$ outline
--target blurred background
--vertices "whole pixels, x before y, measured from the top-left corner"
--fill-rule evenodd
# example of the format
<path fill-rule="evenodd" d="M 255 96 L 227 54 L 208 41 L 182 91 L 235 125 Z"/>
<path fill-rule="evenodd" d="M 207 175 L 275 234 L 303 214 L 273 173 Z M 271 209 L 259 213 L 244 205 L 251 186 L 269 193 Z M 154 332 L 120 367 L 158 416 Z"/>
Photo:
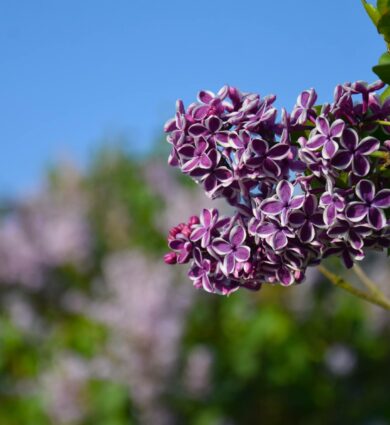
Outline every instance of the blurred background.
<path fill-rule="evenodd" d="M 192 184 L 167 168 L 162 125 L 174 112 L 174 101 L 180 96 L 188 105 L 200 89 L 217 90 L 226 83 L 248 91 L 278 94 L 278 106 L 291 107 L 300 91 L 315 86 L 321 102 L 330 100 L 336 83 L 360 79 L 374 81 L 371 69 L 384 47 L 357 0 L 318 2 L 201 1 L 196 2 L 70 1 L 0 1 L 0 196 L 0 425 L 148 425 L 345 424 L 390 425 L 390 314 L 335 289 L 312 268 L 305 283 L 291 288 L 267 287 L 256 293 L 241 291 L 227 298 L 196 292 L 181 267 L 172 268 L 162 263 L 167 229 L 212 203 Z M 388 259 L 383 255 L 372 255 L 362 265 L 390 296 Z M 337 273 L 337 262 L 328 264 Z"/>

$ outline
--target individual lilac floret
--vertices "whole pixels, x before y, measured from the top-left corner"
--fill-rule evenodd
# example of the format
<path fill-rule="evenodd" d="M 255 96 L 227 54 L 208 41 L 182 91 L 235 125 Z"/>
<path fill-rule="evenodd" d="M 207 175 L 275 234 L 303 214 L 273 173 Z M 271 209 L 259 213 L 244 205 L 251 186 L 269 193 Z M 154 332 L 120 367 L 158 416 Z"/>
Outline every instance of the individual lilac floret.
<path fill-rule="evenodd" d="M 261 211 L 265 214 L 273 216 L 281 216 L 281 224 L 284 226 L 287 222 L 287 216 L 291 210 L 298 209 L 302 206 L 305 199 L 304 195 L 293 196 L 294 187 L 289 181 L 283 180 L 279 182 L 276 188 L 276 196 L 270 198 L 263 201 L 261 205 Z"/>
<path fill-rule="evenodd" d="M 318 148 L 322 148 L 322 154 L 323 158 L 328 159 L 332 158 L 338 150 L 339 146 L 336 140 L 340 138 L 344 130 L 345 124 L 341 119 L 336 120 L 330 125 L 328 120 L 323 116 L 319 116 L 316 121 L 316 129 L 319 134 L 313 136 L 306 142 L 306 147 L 311 150 L 317 150 Z"/>
<path fill-rule="evenodd" d="M 378 150 L 380 146 L 380 141 L 373 137 L 365 137 L 359 143 L 359 137 L 357 132 L 350 128 L 345 130 L 341 139 L 340 142 L 344 149 L 339 150 L 332 160 L 332 165 L 337 168 L 343 170 L 348 168 L 352 163 L 352 172 L 358 176 L 366 176 L 370 170 L 370 162 L 367 156 Z"/>
<path fill-rule="evenodd" d="M 299 124 L 304 124 L 310 118 L 315 117 L 315 111 L 313 107 L 317 99 L 317 94 L 314 89 L 309 89 L 311 90 L 306 90 L 301 93 L 298 97 L 297 102 L 291 115 L 291 120 Z"/>
<path fill-rule="evenodd" d="M 328 226 L 332 225 L 335 221 L 338 213 L 344 211 L 345 207 L 345 200 L 339 193 L 333 192 L 330 190 L 323 193 L 320 198 L 320 206 L 324 208 L 323 217 L 324 223 Z"/>
<path fill-rule="evenodd" d="M 298 229 L 298 235 L 300 239 L 303 243 L 307 243 L 312 242 L 316 235 L 316 228 L 324 227 L 323 215 L 324 214 L 317 209 L 317 198 L 313 195 L 308 195 L 305 200 L 303 206 L 303 211 L 294 211 L 289 215 L 288 219 L 291 226 Z"/>
<path fill-rule="evenodd" d="M 230 230 L 228 241 L 224 239 L 220 238 L 215 239 L 211 245 L 212 249 L 215 253 L 223 258 L 222 271 L 227 275 L 231 274 L 234 272 L 237 262 L 244 262 L 248 260 L 250 256 L 250 248 L 243 244 L 246 238 L 246 231 L 242 226 L 237 225 Z"/>
<path fill-rule="evenodd" d="M 350 244 L 353 249 L 359 250 L 363 248 L 364 244 L 364 239 L 368 236 L 372 234 L 372 229 L 367 225 L 355 225 L 357 224 L 344 219 L 339 219 L 337 223 L 333 227 L 328 230 L 327 234 L 334 239 L 341 239 L 345 241 Z"/>
<path fill-rule="evenodd" d="M 207 259 L 203 259 L 201 252 L 199 248 L 195 248 L 194 253 L 194 264 L 190 270 L 188 275 L 194 282 L 194 286 L 198 288 L 202 287 L 205 291 L 209 292 L 213 292 L 213 287 L 210 281 L 209 275 L 211 270 L 211 261 Z"/>
<path fill-rule="evenodd" d="M 206 248 L 210 243 L 212 232 L 218 228 L 226 224 L 229 219 L 225 218 L 219 219 L 219 214 L 218 210 L 214 209 L 210 210 L 205 208 L 200 215 L 200 223 L 194 227 L 190 236 L 190 240 L 194 242 L 201 240 L 201 247 Z"/>
<path fill-rule="evenodd" d="M 353 222 L 361 222 L 366 216 L 369 224 L 375 229 L 380 230 L 386 226 L 386 218 L 383 209 L 390 207 L 390 189 L 382 189 L 375 195 L 375 184 L 369 180 L 361 180 L 356 186 L 356 194 L 362 202 L 351 202 L 346 209 L 346 217 Z"/>

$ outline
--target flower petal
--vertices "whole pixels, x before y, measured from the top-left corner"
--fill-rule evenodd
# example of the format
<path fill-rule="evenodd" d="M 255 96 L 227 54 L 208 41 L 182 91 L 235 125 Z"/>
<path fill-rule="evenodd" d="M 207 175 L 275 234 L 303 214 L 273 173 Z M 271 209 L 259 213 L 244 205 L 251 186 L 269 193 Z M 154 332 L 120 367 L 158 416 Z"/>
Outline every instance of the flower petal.
<path fill-rule="evenodd" d="M 250 255 L 250 248 L 247 246 L 240 246 L 235 252 L 235 257 L 236 261 L 241 262 L 247 261 L 249 259 Z"/>
<path fill-rule="evenodd" d="M 348 151 L 354 152 L 358 145 L 358 139 L 359 141 L 358 135 L 356 131 L 350 128 L 348 128 L 344 130 L 344 131 L 340 141 L 341 145 L 345 147 Z"/>
<path fill-rule="evenodd" d="M 331 163 L 335 168 L 343 170 L 347 168 L 348 168 L 352 161 L 353 157 L 353 156 L 349 151 L 343 150 L 339 150 L 331 160 Z"/>
<path fill-rule="evenodd" d="M 289 203 L 290 200 L 292 196 L 294 188 L 292 184 L 288 181 L 287 180 L 283 180 L 278 183 L 278 184 L 276 188 L 276 192 L 280 200 L 285 204 Z"/>
<path fill-rule="evenodd" d="M 375 186 L 373 182 L 369 180 L 363 179 L 361 180 L 360 180 L 356 186 L 356 193 L 359 198 L 363 201 L 367 202 L 371 202 L 374 198 L 375 192 Z"/>
<path fill-rule="evenodd" d="M 284 232 L 282 231 L 277 231 L 273 236 L 271 239 L 271 245 L 273 249 L 278 250 L 279 250 L 287 246 L 288 241 L 286 236 Z"/>
<path fill-rule="evenodd" d="M 231 245 L 221 238 L 216 238 L 212 243 L 212 245 L 211 245 L 214 251 L 219 255 L 223 256 L 228 254 L 233 251 L 232 250 Z"/>
<path fill-rule="evenodd" d="M 366 205 L 360 202 L 351 202 L 347 207 L 345 211 L 345 214 L 348 219 L 353 222 L 358 222 L 362 220 L 367 214 L 368 213 L 368 209 Z"/>
<path fill-rule="evenodd" d="M 232 246 L 239 247 L 244 241 L 246 237 L 246 233 L 244 228 L 239 225 L 235 225 L 230 232 L 229 237 L 230 242 Z"/>
<path fill-rule="evenodd" d="M 378 208 L 389 208 L 390 206 L 390 189 L 382 189 L 377 193 L 372 202 L 372 205 Z"/>
<path fill-rule="evenodd" d="M 330 139 L 326 141 L 323 148 L 322 153 L 323 158 L 327 159 L 331 159 L 336 153 L 339 147 L 337 143 L 333 140 Z"/>
<path fill-rule="evenodd" d="M 330 133 L 331 137 L 341 137 L 345 127 L 345 123 L 343 120 L 339 119 L 338 119 L 334 121 L 331 126 Z"/>
<path fill-rule="evenodd" d="M 356 175 L 361 177 L 365 176 L 369 173 L 370 169 L 370 163 L 368 159 L 364 156 L 357 153 L 356 153 L 354 157 L 353 156 L 352 166 L 352 170 Z"/>
<path fill-rule="evenodd" d="M 368 219 L 369 223 L 373 226 L 374 229 L 379 230 L 385 227 L 386 223 L 386 218 L 383 211 L 382 210 L 375 207 L 371 207 L 369 208 Z"/>
<path fill-rule="evenodd" d="M 273 199 L 267 199 L 262 202 L 262 203 L 260 207 L 261 211 L 267 214 L 272 215 L 276 215 L 281 213 L 284 207 L 283 203 L 280 201 Z"/>
<path fill-rule="evenodd" d="M 357 151 L 359 154 L 364 155 L 368 155 L 378 150 L 380 146 L 380 143 L 378 139 L 369 136 L 361 140 L 358 146 Z"/>

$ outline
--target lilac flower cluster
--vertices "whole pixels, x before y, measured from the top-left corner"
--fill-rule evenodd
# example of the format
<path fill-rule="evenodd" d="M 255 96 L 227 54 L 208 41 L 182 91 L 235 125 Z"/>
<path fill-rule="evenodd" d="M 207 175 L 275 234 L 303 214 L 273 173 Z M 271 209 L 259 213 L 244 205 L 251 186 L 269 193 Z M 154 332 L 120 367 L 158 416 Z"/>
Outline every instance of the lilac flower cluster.
<path fill-rule="evenodd" d="M 385 85 L 380 81 L 370 84 L 359 81 L 336 86 L 333 103 L 316 106 L 317 95 L 314 88 L 301 93 L 291 113 L 282 108 L 279 121 L 278 112 L 274 105 L 276 97 L 272 95 L 263 98 L 256 94 L 242 93 L 235 88 L 225 86 L 217 94 L 207 91 L 200 91 L 197 101 L 186 109 L 181 101 L 177 101 L 176 116 L 165 124 L 166 139 L 172 146 L 168 164 L 179 168 L 202 187 L 210 198 L 224 198 L 235 210 L 233 217 L 221 217 L 217 209 L 204 209 L 199 217 L 195 216 L 170 230 L 168 240 L 171 251 L 164 257 L 167 264 L 190 263 L 189 276 L 195 287 L 225 295 L 240 288 L 259 289 L 262 283 L 280 283 L 286 286 L 304 280 L 306 268 L 320 263 L 322 259 L 334 254 L 341 256 L 346 266 L 351 267 L 355 261 L 363 259 L 367 249 L 390 247 L 390 143 L 387 139 L 390 127 L 390 98 L 382 100 L 378 92 Z"/>

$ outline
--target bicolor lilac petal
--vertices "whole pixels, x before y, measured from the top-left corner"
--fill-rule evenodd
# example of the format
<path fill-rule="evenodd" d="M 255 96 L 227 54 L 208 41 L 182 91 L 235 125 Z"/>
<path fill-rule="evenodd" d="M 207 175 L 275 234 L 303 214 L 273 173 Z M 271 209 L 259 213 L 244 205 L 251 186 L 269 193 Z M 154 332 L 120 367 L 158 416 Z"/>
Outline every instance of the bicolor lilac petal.
<path fill-rule="evenodd" d="M 276 188 L 276 192 L 280 200 L 285 204 L 289 203 L 290 200 L 292 196 L 294 188 L 292 184 L 289 181 L 285 180 L 281 180 L 283 181 L 279 182 Z"/>
<path fill-rule="evenodd" d="M 298 209 L 302 207 L 304 203 L 305 199 L 305 195 L 298 195 L 291 199 L 289 207 L 292 209 Z"/>
<path fill-rule="evenodd" d="M 359 145 L 356 151 L 358 153 L 362 155 L 368 155 L 378 150 L 380 146 L 380 144 L 379 140 L 373 137 L 366 137 L 360 141 Z"/>
<path fill-rule="evenodd" d="M 339 147 L 337 143 L 333 140 L 330 139 L 326 141 L 323 148 L 322 153 L 323 158 L 327 159 L 331 159 L 336 153 Z"/>
<path fill-rule="evenodd" d="M 207 292 L 212 293 L 214 292 L 214 289 L 211 283 L 208 275 L 207 274 L 203 274 L 201 280 L 203 289 Z"/>
<path fill-rule="evenodd" d="M 345 123 L 343 120 L 339 119 L 338 119 L 334 121 L 331 126 L 330 135 L 333 137 L 341 137 L 343 133 L 345 127 Z"/>
<path fill-rule="evenodd" d="M 185 174 L 186 173 L 193 171 L 196 167 L 198 167 L 200 161 L 198 157 L 196 157 L 188 161 L 183 165 L 182 170 Z M 207 167 L 203 167 L 201 168 L 205 168 Z"/>
<path fill-rule="evenodd" d="M 204 227 L 208 227 L 211 225 L 212 221 L 213 212 L 208 209 L 203 209 L 202 213 L 200 216 L 200 222 Z"/>
<path fill-rule="evenodd" d="M 207 104 L 211 103 L 211 102 L 215 97 L 214 93 L 210 91 L 204 90 L 203 90 L 198 93 L 198 98 L 200 102 Z"/>
<path fill-rule="evenodd" d="M 183 157 L 192 158 L 194 155 L 195 151 L 195 147 L 191 145 L 187 144 L 185 144 L 178 149 L 179 154 Z"/>
<path fill-rule="evenodd" d="M 349 151 L 341 150 L 339 150 L 331 160 L 331 163 L 335 168 L 343 170 L 349 167 L 352 161 L 353 157 L 353 156 Z"/>
<path fill-rule="evenodd" d="M 365 176 L 369 173 L 370 169 L 370 163 L 368 159 L 364 156 L 359 154 L 357 154 L 353 157 L 352 166 L 352 170 L 354 174 L 361 177 Z"/>
<path fill-rule="evenodd" d="M 331 205 L 326 206 L 323 214 L 323 218 L 326 225 L 328 225 L 328 226 L 333 224 L 337 216 L 337 212 L 336 208 L 334 204 L 329 204 Z"/>
<path fill-rule="evenodd" d="M 324 117 L 323 116 L 319 116 L 316 120 L 316 125 L 319 131 L 326 136 L 330 134 L 330 129 L 328 120 Z"/>
<path fill-rule="evenodd" d="M 307 141 L 306 146 L 307 148 L 311 150 L 315 150 L 323 146 L 327 140 L 327 137 L 321 134 L 319 134 L 312 137 Z"/>
<path fill-rule="evenodd" d="M 317 199 L 314 195 L 310 195 L 305 198 L 305 200 L 303 206 L 304 211 L 307 216 L 312 216 L 314 213 L 317 207 Z"/>
<path fill-rule="evenodd" d="M 200 121 L 202 121 L 207 115 L 210 109 L 210 107 L 205 105 L 199 105 L 192 110 L 192 116 L 195 120 Z"/>
<path fill-rule="evenodd" d="M 233 273 L 235 268 L 235 256 L 233 252 L 224 257 L 223 266 L 223 267 L 225 271 L 228 275 Z"/>
<path fill-rule="evenodd" d="M 213 133 L 217 132 L 222 126 L 222 120 L 216 116 L 212 115 L 205 120 L 205 124 L 209 131 Z"/>
<path fill-rule="evenodd" d="M 216 254 L 223 256 L 228 254 L 233 251 L 232 250 L 231 245 L 224 240 L 219 238 L 216 238 L 212 243 L 212 247 Z"/>
<path fill-rule="evenodd" d="M 240 246 L 244 241 L 246 237 L 246 233 L 243 227 L 238 225 L 231 230 L 229 237 L 229 239 L 232 245 L 236 247 Z"/>
<path fill-rule="evenodd" d="M 256 154 L 260 156 L 264 156 L 267 153 L 268 149 L 268 143 L 262 139 L 254 139 L 252 142 L 251 147 L 252 151 L 256 153 Z"/>
<path fill-rule="evenodd" d="M 199 160 L 199 166 L 204 169 L 210 169 L 212 167 L 213 163 L 210 158 L 206 155 L 202 155 Z"/>
<path fill-rule="evenodd" d="M 288 155 L 290 151 L 290 147 L 288 145 L 284 144 L 278 144 L 269 149 L 267 156 L 272 159 L 276 160 L 280 160 L 286 158 Z"/>
<path fill-rule="evenodd" d="M 347 233 L 349 229 L 348 225 L 344 222 L 345 223 L 339 223 L 335 225 L 327 231 L 328 236 L 332 237 L 333 238 L 339 238 L 346 234 Z"/>
<path fill-rule="evenodd" d="M 275 225 L 272 223 L 264 223 L 257 227 L 256 232 L 258 236 L 262 237 L 266 237 L 274 233 L 276 229 Z"/>
<path fill-rule="evenodd" d="M 224 147 L 228 147 L 230 146 L 229 141 L 229 132 L 228 132 L 221 131 L 213 135 L 215 141 L 220 145 Z"/>
<path fill-rule="evenodd" d="M 263 212 L 270 215 L 275 215 L 279 214 L 283 211 L 284 207 L 284 204 L 280 201 L 273 199 L 269 199 L 264 201 L 263 201 L 260 208 L 262 212 Z"/>
<path fill-rule="evenodd" d="M 242 262 L 247 261 L 250 257 L 250 248 L 246 246 L 240 246 L 235 252 L 235 257 L 237 261 Z"/>
<path fill-rule="evenodd" d="M 346 128 L 348 129 L 345 129 L 342 136 L 340 140 L 341 145 L 347 149 L 349 151 L 353 152 L 357 149 L 359 139 L 356 131 L 350 128 Z"/>
<path fill-rule="evenodd" d="M 289 224 L 293 227 L 298 227 L 302 226 L 306 219 L 305 215 L 300 211 L 292 211 L 288 217 L 288 220 Z"/>
<path fill-rule="evenodd" d="M 323 218 L 323 214 L 321 213 L 315 213 L 310 217 L 310 221 L 317 227 L 324 227 L 325 225 Z"/>
<path fill-rule="evenodd" d="M 280 167 L 271 159 L 267 158 L 264 160 L 263 167 L 265 172 L 269 175 L 277 176 L 280 175 L 281 170 Z"/>
<path fill-rule="evenodd" d="M 348 239 L 352 247 L 356 249 L 361 249 L 364 245 L 363 239 L 362 238 L 357 232 L 351 231 L 350 230 Z"/>
<path fill-rule="evenodd" d="M 280 282 L 283 286 L 290 286 L 294 281 L 294 277 L 292 273 L 286 268 L 284 267 L 282 267 L 277 270 L 277 277 Z"/>
<path fill-rule="evenodd" d="M 381 189 L 376 195 L 372 201 L 372 205 L 378 208 L 389 208 L 390 206 L 390 189 Z"/>
<path fill-rule="evenodd" d="M 368 218 L 368 222 L 372 225 L 374 229 L 379 230 L 380 230 L 386 226 L 386 218 L 383 211 L 382 210 L 375 207 L 371 207 L 370 209 L 369 207 Z"/>
<path fill-rule="evenodd" d="M 204 227 L 199 227 L 201 228 L 195 228 L 192 232 L 190 236 L 190 239 L 195 242 L 201 239 L 207 231 Z"/>
<path fill-rule="evenodd" d="M 306 220 L 302 227 L 300 228 L 299 232 L 299 236 L 302 242 L 304 243 L 308 243 L 312 241 L 314 239 L 315 235 L 315 231 L 314 227 L 310 221 Z"/>
<path fill-rule="evenodd" d="M 188 132 L 192 137 L 199 137 L 207 134 L 209 131 L 207 128 L 200 124 L 193 124 L 193 125 L 189 127 Z"/>
<path fill-rule="evenodd" d="M 368 209 L 366 205 L 360 202 L 351 202 L 347 207 L 345 211 L 345 214 L 348 219 L 353 222 L 358 222 L 364 219 L 368 213 Z"/>
<path fill-rule="evenodd" d="M 367 202 L 371 202 L 373 199 L 375 195 L 375 186 L 373 182 L 372 181 L 363 179 L 364 180 L 360 180 L 356 186 L 356 193 L 359 198 L 363 201 Z"/>
<path fill-rule="evenodd" d="M 271 243 L 272 247 L 276 250 L 279 250 L 287 246 L 288 241 L 287 237 L 283 231 L 277 231 L 273 236 L 271 239 Z"/>

